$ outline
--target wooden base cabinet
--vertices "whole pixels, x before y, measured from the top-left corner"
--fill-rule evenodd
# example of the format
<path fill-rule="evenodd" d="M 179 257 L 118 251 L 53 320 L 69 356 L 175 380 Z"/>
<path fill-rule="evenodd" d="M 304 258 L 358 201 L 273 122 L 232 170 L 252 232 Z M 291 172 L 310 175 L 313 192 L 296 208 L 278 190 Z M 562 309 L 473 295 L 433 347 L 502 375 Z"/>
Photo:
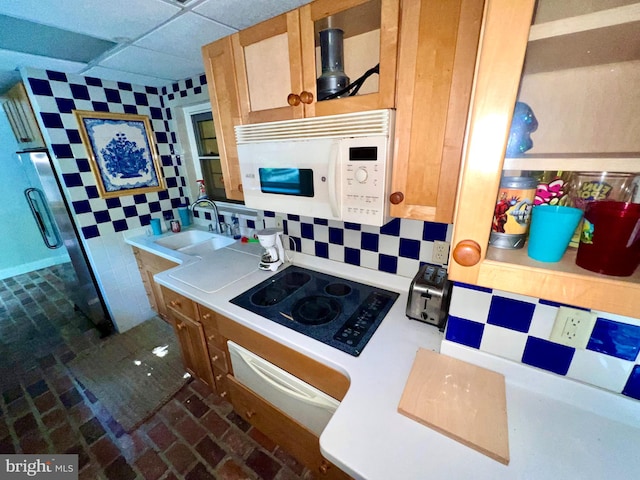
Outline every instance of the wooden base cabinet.
<path fill-rule="evenodd" d="M 142 279 L 146 294 L 152 309 L 162 318 L 166 321 L 170 321 L 161 287 L 153 279 L 154 275 L 161 272 L 177 266 L 178 264 L 143 250 L 133 247 L 133 251 Z"/>

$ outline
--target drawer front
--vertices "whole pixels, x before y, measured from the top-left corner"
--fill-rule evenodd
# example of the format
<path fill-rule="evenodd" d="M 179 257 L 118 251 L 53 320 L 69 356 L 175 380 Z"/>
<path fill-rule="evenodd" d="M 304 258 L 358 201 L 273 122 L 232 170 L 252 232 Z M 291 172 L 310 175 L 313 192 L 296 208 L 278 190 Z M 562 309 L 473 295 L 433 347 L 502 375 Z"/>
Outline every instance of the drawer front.
<path fill-rule="evenodd" d="M 191 300 L 169 289 L 162 287 L 163 296 L 166 306 L 194 320 L 197 320 L 196 304 Z"/>
<path fill-rule="evenodd" d="M 209 350 L 209 354 L 212 366 L 224 372 L 228 372 L 227 354 L 221 349 L 216 346 L 210 343 L 208 344 Z"/>
<path fill-rule="evenodd" d="M 239 415 L 281 446 L 316 474 L 316 478 L 337 479 L 346 479 L 350 478 L 337 467 L 323 458 L 320 452 L 319 440 L 316 435 L 275 407 L 270 404 L 236 381 L 233 376 L 228 375 L 226 380 L 234 409 Z"/>
<path fill-rule="evenodd" d="M 223 398 L 228 401 L 230 401 L 229 387 L 227 381 L 227 373 L 215 367 L 212 367 L 214 378 L 216 390 L 219 396 Z"/>
<path fill-rule="evenodd" d="M 218 328 L 217 313 L 203 306 L 198 304 L 198 308 L 200 315 L 200 320 L 204 328 L 206 338 L 208 343 L 224 351 L 226 348 L 226 339 L 220 333 Z"/>

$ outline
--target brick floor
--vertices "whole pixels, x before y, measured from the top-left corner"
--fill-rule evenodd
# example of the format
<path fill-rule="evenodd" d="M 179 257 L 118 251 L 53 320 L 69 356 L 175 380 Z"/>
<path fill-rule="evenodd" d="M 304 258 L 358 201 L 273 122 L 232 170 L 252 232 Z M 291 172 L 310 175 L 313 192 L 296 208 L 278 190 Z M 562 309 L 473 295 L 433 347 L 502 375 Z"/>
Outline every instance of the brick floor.
<path fill-rule="evenodd" d="M 75 453 L 79 455 L 80 479 L 129 480 L 218 479 L 309 480 L 315 477 L 285 451 L 234 413 L 229 403 L 208 390 L 207 386 L 196 380 L 191 381 L 156 413 L 133 432 L 125 432 L 96 397 L 74 379 L 65 365 L 80 352 L 100 342 L 99 334 L 88 320 L 76 311 L 66 296 L 61 278 L 69 274 L 69 264 L 44 269 L 0 281 L 0 453 Z"/>

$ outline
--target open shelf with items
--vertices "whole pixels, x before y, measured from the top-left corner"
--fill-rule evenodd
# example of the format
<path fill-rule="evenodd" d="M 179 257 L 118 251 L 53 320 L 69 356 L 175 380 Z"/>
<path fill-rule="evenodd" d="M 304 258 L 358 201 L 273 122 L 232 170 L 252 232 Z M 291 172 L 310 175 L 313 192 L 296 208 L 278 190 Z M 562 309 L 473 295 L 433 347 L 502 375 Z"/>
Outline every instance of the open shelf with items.
<path fill-rule="evenodd" d="M 640 310 L 640 271 L 629 277 L 604 276 L 576 266 L 576 248 L 570 248 L 558 263 L 537 262 L 528 257 L 527 248 L 508 250 L 488 246 L 495 199 L 503 172 L 571 172 L 582 171 L 640 173 L 640 91 L 635 87 L 640 81 L 640 3 L 626 0 L 599 0 L 591 2 L 562 2 L 526 0 L 515 5 L 507 0 L 490 0 L 483 24 L 483 36 L 476 73 L 476 83 L 467 136 L 465 160 L 454 223 L 453 247 L 449 273 L 450 279 L 606 312 L 638 317 Z M 539 128 L 531 135 L 534 147 L 520 157 L 503 158 L 516 100 L 528 104 L 538 119 Z"/>

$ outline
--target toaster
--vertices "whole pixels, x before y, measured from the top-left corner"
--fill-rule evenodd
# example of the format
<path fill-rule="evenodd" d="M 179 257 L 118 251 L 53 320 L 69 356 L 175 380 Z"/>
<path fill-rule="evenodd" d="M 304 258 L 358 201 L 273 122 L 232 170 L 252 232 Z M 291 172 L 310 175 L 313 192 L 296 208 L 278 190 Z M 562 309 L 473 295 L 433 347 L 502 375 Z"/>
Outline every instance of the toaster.
<path fill-rule="evenodd" d="M 447 277 L 446 268 L 438 265 L 424 264 L 420 268 L 411 283 L 407 302 L 406 313 L 407 317 L 423 322 L 437 326 L 440 330 L 444 330 L 448 314 L 449 306 L 451 298 L 451 283 Z"/>

